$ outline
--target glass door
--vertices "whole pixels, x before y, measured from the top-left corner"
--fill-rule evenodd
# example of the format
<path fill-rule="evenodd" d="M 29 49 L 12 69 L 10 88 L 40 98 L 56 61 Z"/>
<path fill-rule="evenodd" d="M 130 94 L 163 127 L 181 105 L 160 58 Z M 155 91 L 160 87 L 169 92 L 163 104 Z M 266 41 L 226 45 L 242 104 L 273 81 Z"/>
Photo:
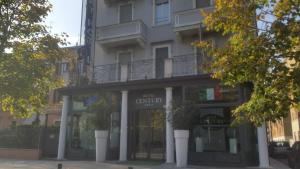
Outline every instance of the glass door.
<path fill-rule="evenodd" d="M 164 157 L 164 144 L 165 146 L 164 140 L 165 136 L 164 131 L 164 115 L 163 110 L 140 110 L 135 113 L 134 124 L 135 131 L 133 136 L 134 138 L 133 146 L 135 148 L 133 149 L 134 159 L 141 159 L 162 160 Z"/>
<path fill-rule="evenodd" d="M 73 113 L 73 114 L 71 118 L 70 135 L 71 134 L 69 143 L 68 158 L 76 160 L 79 159 L 94 159 L 95 153 L 95 141 L 94 134 L 95 128 L 90 122 L 91 118 L 93 117 L 91 113 L 83 112 L 79 112 L 81 113 Z"/>

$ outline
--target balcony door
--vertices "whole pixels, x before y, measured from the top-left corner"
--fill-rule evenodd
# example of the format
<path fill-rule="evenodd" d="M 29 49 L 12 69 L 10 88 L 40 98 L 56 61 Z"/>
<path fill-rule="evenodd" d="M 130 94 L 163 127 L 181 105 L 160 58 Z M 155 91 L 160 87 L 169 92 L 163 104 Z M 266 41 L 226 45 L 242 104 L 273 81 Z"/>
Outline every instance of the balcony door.
<path fill-rule="evenodd" d="M 131 22 L 133 19 L 133 4 L 131 3 L 127 3 L 129 4 L 121 4 L 119 7 L 119 23 L 124 23 Z"/>
<path fill-rule="evenodd" d="M 121 67 L 123 66 L 127 66 L 127 77 L 130 78 L 130 76 L 129 76 L 131 73 L 131 66 L 132 58 L 133 56 L 131 51 L 121 51 L 123 52 L 119 52 L 117 56 L 118 56 L 117 60 L 118 59 L 119 66 L 118 67 L 118 76 L 120 80 L 121 78 Z"/>
<path fill-rule="evenodd" d="M 159 46 L 155 46 L 153 49 L 155 64 L 155 77 L 158 78 L 164 78 L 165 61 L 168 58 L 170 58 L 170 45 L 161 45 Z"/>

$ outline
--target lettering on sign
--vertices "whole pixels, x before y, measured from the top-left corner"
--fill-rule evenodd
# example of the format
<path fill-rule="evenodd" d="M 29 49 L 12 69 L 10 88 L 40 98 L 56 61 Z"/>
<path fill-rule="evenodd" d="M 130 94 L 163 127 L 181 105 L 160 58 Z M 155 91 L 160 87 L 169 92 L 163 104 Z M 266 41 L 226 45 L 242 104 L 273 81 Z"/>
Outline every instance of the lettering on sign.
<path fill-rule="evenodd" d="M 160 97 L 158 97 L 153 94 L 145 94 L 144 96 L 143 94 L 141 98 L 137 98 L 135 101 L 135 102 L 137 105 L 141 105 L 146 107 L 150 107 L 155 105 L 162 104 L 162 98 Z"/>

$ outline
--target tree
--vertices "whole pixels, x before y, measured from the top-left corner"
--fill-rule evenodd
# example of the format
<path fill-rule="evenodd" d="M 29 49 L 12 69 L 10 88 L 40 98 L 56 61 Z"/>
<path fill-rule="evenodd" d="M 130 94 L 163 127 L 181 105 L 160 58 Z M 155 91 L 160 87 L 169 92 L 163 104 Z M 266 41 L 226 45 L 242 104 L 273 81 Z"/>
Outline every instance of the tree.
<path fill-rule="evenodd" d="M 208 42 L 201 41 L 195 44 L 207 51 L 212 58 L 210 65 L 206 70 L 212 72 L 214 78 L 220 79 L 223 84 L 234 87 L 246 83 L 252 85 L 252 93 L 248 101 L 236 108 L 233 112 L 236 122 L 250 122 L 259 125 L 266 121 L 274 121 L 286 116 L 291 107 L 299 107 L 300 93 L 300 0 L 215 0 L 215 11 L 210 13 L 202 11 L 203 15 L 205 15 L 204 24 L 208 30 L 218 32 L 225 36 L 229 36 L 228 42 L 224 46 L 212 48 Z"/>
<path fill-rule="evenodd" d="M 55 69 L 57 61 L 63 58 L 72 58 L 71 54 L 68 50 L 60 47 L 67 44 L 66 39 L 67 34 L 57 35 L 52 35 L 47 31 L 47 27 L 42 22 L 52 7 L 47 0 L 0 0 L 0 102 L 2 111 L 11 113 L 13 116 L 23 118 L 28 117 L 34 113 L 40 113 L 42 109 L 47 102 L 48 92 L 62 85 L 62 81 L 59 77 L 55 76 Z"/>

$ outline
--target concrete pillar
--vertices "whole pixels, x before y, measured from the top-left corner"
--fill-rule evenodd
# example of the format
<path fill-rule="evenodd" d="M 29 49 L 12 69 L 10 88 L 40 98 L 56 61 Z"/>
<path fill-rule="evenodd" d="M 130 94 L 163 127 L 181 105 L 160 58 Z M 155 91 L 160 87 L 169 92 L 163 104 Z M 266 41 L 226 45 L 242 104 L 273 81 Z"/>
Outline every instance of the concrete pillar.
<path fill-rule="evenodd" d="M 258 145 L 259 159 L 259 167 L 262 168 L 270 168 L 270 165 L 268 152 L 267 135 L 266 128 L 266 124 L 264 123 L 263 125 L 257 128 Z"/>
<path fill-rule="evenodd" d="M 172 87 L 167 87 L 166 90 L 166 163 L 174 163 L 174 132 L 173 127 L 170 121 L 172 121 L 172 103 L 173 99 L 172 92 Z"/>
<path fill-rule="evenodd" d="M 62 160 L 64 159 L 65 149 L 66 138 L 67 124 L 67 119 L 69 104 L 69 96 L 63 96 L 63 105 L 61 115 L 60 130 L 59 137 L 58 154 L 57 158 L 58 160 Z"/>
<path fill-rule="evenodd" d="M 120 138 L 120 150 L 119 161 L 127 161 L 127 141 L 128 119 L 128 91 L 122 91 L 122 97 L 121 114 L 121 121 Z"/>

